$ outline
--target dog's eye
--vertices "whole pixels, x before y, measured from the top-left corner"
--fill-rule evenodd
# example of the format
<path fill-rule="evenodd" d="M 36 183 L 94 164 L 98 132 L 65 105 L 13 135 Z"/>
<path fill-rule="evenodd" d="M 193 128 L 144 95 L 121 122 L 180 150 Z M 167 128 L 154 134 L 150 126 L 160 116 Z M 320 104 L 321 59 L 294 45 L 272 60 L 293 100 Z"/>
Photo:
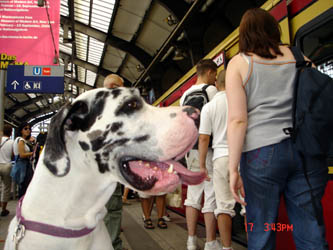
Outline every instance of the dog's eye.
<path fill-rule="evenodd" d="M 128 103 L 127 102 L 127 106 L 130 108 L 135 109 L 139 106 L 138 105 L 137 101 L 132 101 Z"/>
<path fill-rule="evenodd" d="M 130 114 L 134 113 L 137 109 L 138 110 L 142 108 L 142 102 L 141 100 L 136 98 L 133 98 L 127 101 L 120 107 L 116 111 L 116 115 L 125 114 L 129 115 Z"/>

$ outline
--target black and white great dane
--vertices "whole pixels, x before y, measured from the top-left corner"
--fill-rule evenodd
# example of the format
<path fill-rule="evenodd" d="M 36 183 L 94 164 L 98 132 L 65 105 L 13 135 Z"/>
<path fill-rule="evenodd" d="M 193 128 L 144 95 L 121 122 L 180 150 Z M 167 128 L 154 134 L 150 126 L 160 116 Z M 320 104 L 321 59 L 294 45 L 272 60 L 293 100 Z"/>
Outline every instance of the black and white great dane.
<path fill-rule="evenodd" d="M 4 250 L 106 250 L 113 249 L 110 238 L 102 219 L 106 213 L 105 205 L 115 189 L 117 181 L 132 189 L 154 195 L 173 191 L 181 181 L 188 184 L 198 184 L 205 179 L 204 173 L 192 173 L 177 162 L 195 143 L 198 134 L 197 125 L 199 113 L 196 109 L 189 107 L 177 107 L 157 108 L 147 104 L 141 98 L 137 89 L 127 88 L 106 89 L 100 88 L 83 93 L 70 104 L 66 105 L 52 118 L 45 147 L 37 165 L 33 178 L 24 198 L 19 203 L 16 216 L 11 222 Z"/>

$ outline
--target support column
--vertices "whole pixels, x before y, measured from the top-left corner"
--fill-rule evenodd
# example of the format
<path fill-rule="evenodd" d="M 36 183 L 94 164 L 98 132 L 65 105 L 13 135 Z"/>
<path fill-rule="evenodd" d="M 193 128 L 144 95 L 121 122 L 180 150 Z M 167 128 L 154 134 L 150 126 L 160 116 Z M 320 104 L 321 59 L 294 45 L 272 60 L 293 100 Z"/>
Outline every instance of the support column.
<path fill-rule="evenodd" d="M 5 93 L 6 75 L 6 70 L 1 69 L 0 72 L 0 143 L 3 135 L 4 121 L 4 116 L 5 108 L 4 110 L 5 97 Z"/>

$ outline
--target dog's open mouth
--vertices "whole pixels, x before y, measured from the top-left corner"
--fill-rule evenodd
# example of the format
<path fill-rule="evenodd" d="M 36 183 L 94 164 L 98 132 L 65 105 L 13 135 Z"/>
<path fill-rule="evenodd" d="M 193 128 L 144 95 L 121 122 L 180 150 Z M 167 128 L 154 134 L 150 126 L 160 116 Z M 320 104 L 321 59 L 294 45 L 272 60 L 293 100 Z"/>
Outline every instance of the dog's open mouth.
<path fill-rule="evenodd" d="M 188 170 L 178 162 L 172 160 L 163 162 L 159 162 L 147 161 L 135 159 L 125 159 L 121 161 L 121 165 L 120 170 L 124 178 L 135 188 L 141 191 L 145 191 L 152 194 L 156 194 L 162 192 L 172 192 L 175 188 L 181 181 L 185 184 L 191 185 L 195 185 L 201 183 L 206 177 L 204 173 L 198 172 L 193 172 Z"/>

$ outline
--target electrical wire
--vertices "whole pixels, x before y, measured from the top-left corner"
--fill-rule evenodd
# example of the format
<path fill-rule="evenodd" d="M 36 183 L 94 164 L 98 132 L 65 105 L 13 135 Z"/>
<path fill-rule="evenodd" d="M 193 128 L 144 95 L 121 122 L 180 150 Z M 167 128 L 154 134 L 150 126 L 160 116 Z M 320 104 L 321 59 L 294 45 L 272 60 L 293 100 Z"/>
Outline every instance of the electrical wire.
<path fill-rule="evenodd" d="M 52 38 L 54 48 L 55 56 L 57 60 L 58 63 L 58 55 L 56 49 L 55 41 L 53 33 L 53 31 L 51 23 L 49 14 L 47 4 L 47 0 L 44 0 L 45 7 L 48 19 L 50 30 Z"/>

